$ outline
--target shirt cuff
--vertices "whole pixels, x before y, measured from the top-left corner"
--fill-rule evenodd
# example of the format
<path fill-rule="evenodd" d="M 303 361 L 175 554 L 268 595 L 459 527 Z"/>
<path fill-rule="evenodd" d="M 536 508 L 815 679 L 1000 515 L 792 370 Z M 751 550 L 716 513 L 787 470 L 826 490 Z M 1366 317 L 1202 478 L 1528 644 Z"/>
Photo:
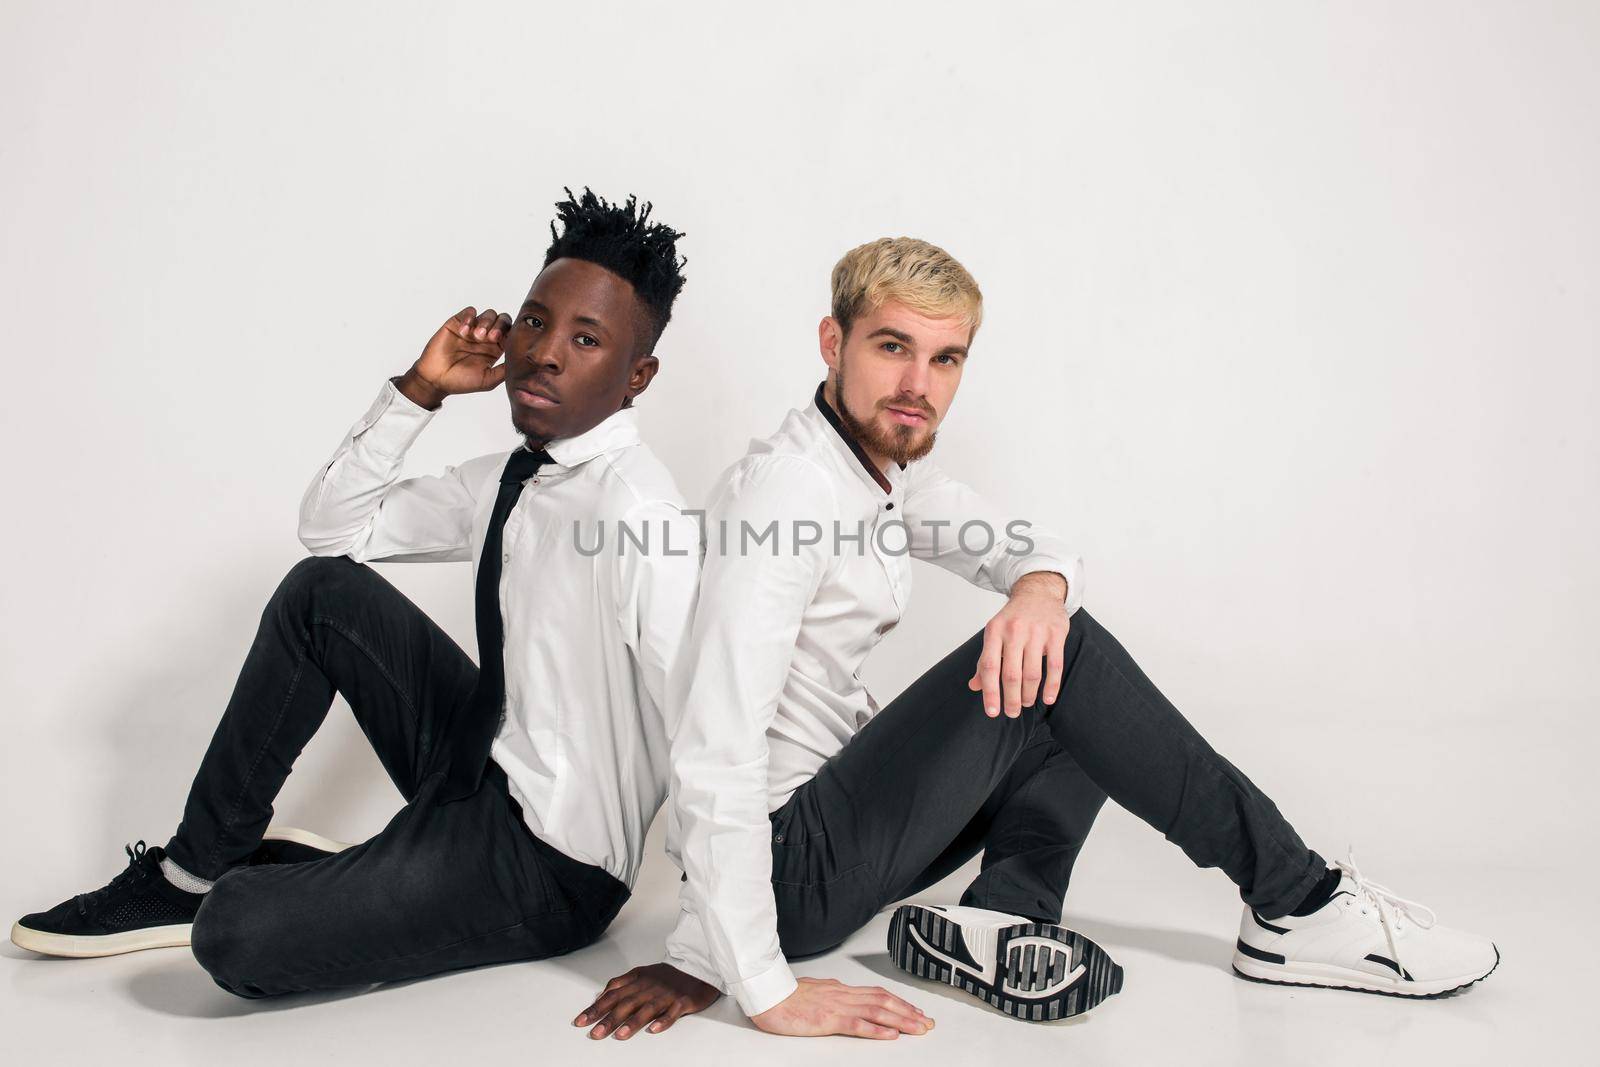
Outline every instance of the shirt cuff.
<path fill-rule="evenodd" d="M 1010 590 L 1021 577 L 1034 572 L 1051 572 L 1061 574 L 1067 583 L 1067 594 L 1063 609 L 1068 617 L 1074 614 L 1082 604 L 1084 569 L 1081 557 L 1064 558 L 1055 556 L 1036 555 L 1019 559 L 1012 567 L 1012 578 L 1007 588 L 1008 595 Z"/>
<path fill-rule="evenodd" d="M 363 447 L 385 456 L 398 457 L 405 453 L 436 413 L 417 404 L 405 396 L 391 380 L 386 380 L 371 406 L 353 428 L 351 434 L 352 440 L 359 440 Z"/>
<path fill-rule="evenodd" d="M 725 985 L 719 976 L 713 971 L 703 967 L 684 956 L 668 951 L 664 957 L 665 963 L 690 976 L 706 983 L 716 988 L 719 992 L 726 993 Z"/>
<path fill-rule="evenodd" d="M 759 975 L 745 981 L 729 984 L 728 993 L 732 995 L 747 1016 L 757 1015 L 777 1005 L 791 995 L 797 988 L 798 984 L 786 960 L 780 957 L 775 965 Z"/>

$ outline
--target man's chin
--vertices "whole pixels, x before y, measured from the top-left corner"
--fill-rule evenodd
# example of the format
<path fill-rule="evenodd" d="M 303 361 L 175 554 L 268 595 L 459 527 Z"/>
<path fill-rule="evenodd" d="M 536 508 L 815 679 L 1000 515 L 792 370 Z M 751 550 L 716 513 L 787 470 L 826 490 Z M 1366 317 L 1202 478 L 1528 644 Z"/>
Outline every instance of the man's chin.
<path fill-rule="evenodd" d="M 522 436 L 542 440 L 548 440 L 554 437 L 553 428 L 542 420 L 537 415 L 516 404 L 511 412 L 511 421 L 516 431 Z"/>
<path fill-rule="evenodd" d="M 873 443 L 874 449 L 899 464 L 909 463 L 924 457 L 932 450 L 936 437 L 936 430 L 914 428 L 894 423 L 885 428 L 881 423 L 874 427 L 876 439 Z"/>

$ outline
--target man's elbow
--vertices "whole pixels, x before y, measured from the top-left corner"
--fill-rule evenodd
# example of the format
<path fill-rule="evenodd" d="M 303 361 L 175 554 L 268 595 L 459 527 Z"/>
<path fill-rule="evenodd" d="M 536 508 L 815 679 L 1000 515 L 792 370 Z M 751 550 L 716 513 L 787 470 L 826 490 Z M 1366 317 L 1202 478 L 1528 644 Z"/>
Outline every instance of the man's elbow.
<path fill-rule="evenodd" d="M 297 536 L 301 544 L 314 556 L 338 556 L 351 554 L 355 546 L 355 539 L 348 536 L 339 536 L 325 530 L 319 530 L 312 524 L 302 521 L 297 530 Z"/>

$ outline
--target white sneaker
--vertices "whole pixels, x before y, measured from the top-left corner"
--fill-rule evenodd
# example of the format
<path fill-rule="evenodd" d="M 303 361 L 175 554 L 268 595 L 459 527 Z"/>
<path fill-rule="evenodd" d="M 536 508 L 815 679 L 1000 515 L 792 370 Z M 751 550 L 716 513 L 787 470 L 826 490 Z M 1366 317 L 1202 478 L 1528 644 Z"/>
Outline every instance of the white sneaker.
<path fill-rule="evenodd" d="M 1416 997 L 1432 997 L 1465 987 L 1489 975 L 1501 960 L 1496 946 L 1486 938 L 1437 924 L 1435 912 L 1363 877 L 1355 865 L 1353 847 L 1346 862 L 1334 863 L 1343 874 L 1331 899 L 1310 915 L 1263 919 L 1246 905 L 1233 962 L 1234 970 L 1246 978 L 1283 984 L 1323 986 Z"/>
<path fill-rule="evenodd" d="M 930 905 L 903 905 L 896 910 L 889 927 L 888 948 L 894 963 L 911 974 L 952 985 L 1017 1018 L 1036 1021 L 1056 1020 L 1083 1014 L 1122 988 L 1123 971 L 1104 950 L 1083 935 L 1056 925 L 1036 923 L 1019 916 L 970 907 Z"/>

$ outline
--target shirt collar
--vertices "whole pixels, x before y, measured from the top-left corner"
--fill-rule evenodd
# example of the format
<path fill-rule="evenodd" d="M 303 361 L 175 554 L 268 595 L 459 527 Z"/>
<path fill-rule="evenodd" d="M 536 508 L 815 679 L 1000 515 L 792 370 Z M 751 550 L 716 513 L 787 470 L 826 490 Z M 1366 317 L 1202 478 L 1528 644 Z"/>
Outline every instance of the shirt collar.
<path fill-rule="evenodd" d="M 545 450 L 557 465 L 567 468 L 576 467 L 604 453 L 637 444 L 640 440 L 637 409 L 632 406 L 618 410 L 587 431 L 574 436 L 552 440 L 545 446 Z M 522 448 L 528 448 L 525 441 Z"/>
<path fill-rule="evenodd" d="M 843 425 L 839 415 L 825 399 L 825 380 L 818 385 L 813 397 L 812 407 L 831 428 L 838 441 L 845 445 L 877 487 L 886 494 L 892 494 L 900 479 L 900 474 L 906 468 L 903 463 L 896 463 L 887 475 L 869 458 L 862 447 Z"/>

